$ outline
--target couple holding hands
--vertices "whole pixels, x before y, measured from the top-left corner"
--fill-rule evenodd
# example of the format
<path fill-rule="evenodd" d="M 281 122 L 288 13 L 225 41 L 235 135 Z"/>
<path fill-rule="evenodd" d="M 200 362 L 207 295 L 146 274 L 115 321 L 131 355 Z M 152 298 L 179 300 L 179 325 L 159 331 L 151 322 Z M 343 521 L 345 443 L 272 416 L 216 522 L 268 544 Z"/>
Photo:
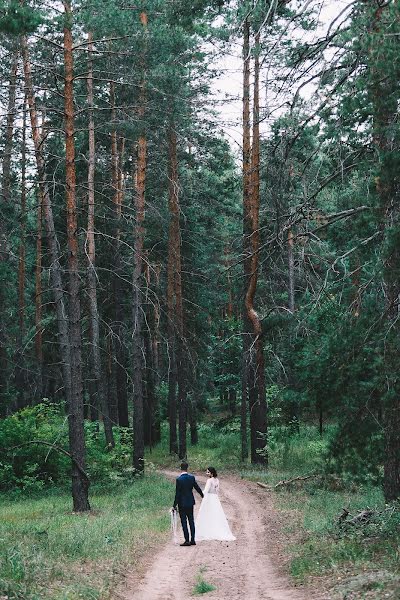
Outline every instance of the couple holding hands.
<path fill-rule="evenodd" d="M 198 541 L 207 540 L 215 540 L 232 541 L 236 539 L 232 534 L 218 495 L 219 491 L 219 481 L 217 477 L 217 473 L 214 467 L 208 467 L 206 473 L 209 478 L 203 492 L 197 483 L 194 475 L 188 473 L 188 462 L 181 462 L 181 474 L 176 480 L 176 490 L 173 508 L 174 512 L 178 506 L 178 508 L 185 541 L 181 546 L 189 546 L 196 545 L 196 538 Z M 202 501 L 195 524 L 193 511 L 195 503 L 193 488 L 202 497 Z"/>

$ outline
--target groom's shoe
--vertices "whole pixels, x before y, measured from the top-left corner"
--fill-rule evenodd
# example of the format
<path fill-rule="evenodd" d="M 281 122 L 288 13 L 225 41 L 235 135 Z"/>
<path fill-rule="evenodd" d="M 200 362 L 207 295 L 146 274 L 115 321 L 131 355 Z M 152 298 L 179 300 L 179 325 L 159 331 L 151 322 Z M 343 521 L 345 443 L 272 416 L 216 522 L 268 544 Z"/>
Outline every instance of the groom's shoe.
<path fill-rule="evenodd" d="M 190 543 L 190 545 L 196 545 L 196 543 L 193 539 Z"/>
<path fill-rule="evenodd" d="M 180 546 L 189 546 L 192 544 L 188 541 L 183 542 L 185 543 L 180 544 Z"/>

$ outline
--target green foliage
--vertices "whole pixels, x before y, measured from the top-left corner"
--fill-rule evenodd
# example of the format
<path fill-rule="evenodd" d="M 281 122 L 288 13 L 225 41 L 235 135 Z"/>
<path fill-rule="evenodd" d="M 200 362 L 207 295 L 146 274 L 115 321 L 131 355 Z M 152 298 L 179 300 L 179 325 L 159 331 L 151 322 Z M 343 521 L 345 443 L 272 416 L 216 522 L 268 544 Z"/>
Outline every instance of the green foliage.
<path fill-rule="evenodd" d="M 171 501 L 171 484 L 161 476 L 151 475 L 137 480 L 128 485 L 114 485 L 110 490 L 98 486 L 93 490 L 92 499 L 93 513 L 84 515 L 70 513 L 70 495 L 54 493 L 37 499 L 13 499 L 3 498 L 0 502 L 0 536 L 2 548 L 0 555 L 0 596 L 5 596 L 12 600 L 77 600 L 83 597 L 93 600 L 106 597 L 115 584 L 116 573 L 132 567 L 139 551 L 143 550 L 143 539 L 150 549 L 163 539 L 169 527 L 168 507 Z"/>
<path fill-rule="evenodd" d="M 0 421 L 0 446 L 2 450 L 0 465 L 0 489 L 15 493 L 38 493 L 46 486 L 64 485 L 69 478 L 70 468 L 70 458 L 47 444 L 53 444 L 68 451 L 68 441 L 67 418 L 64 414 L 62 406 L 46 401 L 33 407 L 28 407 Z M 85 428 L 87 455 L 87 470 L 92 482 L 110 482 L 117 483 L 132 477 L 131 461 L 132 447 L 131 432 L 121 428 L 115 431 L 116 444 L 114 449 L 106 449 L 104 433 L 99 431 L 98 423 L 86 421 Z"/>
<path fill-rule="evenodd" d="M 217 588 L 211 584 L 205 581 L 201 575 L 199 575 L 197 582 L 194 588 L 193 593 L 195 595 L 199 595 L 207 593 L 215 590 Z"/>
<path fill-rule="evenodd" d="M 41 14 L 36 10 L 29 6 L 25 6 L 16 0 L 1 0 L 0 5 L 0 31 L 7 34 L 18 35 L 31 33 L 36 30 L 43 21 Z"/>

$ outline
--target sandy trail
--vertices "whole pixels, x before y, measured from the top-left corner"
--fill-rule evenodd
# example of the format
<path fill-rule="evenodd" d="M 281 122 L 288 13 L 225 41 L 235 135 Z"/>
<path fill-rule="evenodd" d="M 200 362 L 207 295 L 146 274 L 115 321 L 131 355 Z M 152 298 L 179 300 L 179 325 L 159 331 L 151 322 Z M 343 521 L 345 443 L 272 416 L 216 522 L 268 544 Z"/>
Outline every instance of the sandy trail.
<path fill-rule="evenodd" d="M 269 508 L 254 491 L 254 484 L 235 478 L 222 478 L 220 498 L 233 532 L 237 539 L 233 542 L 210 541 L 198 542 L 197 546 L 181 547 L 169 541 L 155 556 L 143 579 L 138 582 L 135 577 L 128 576 L 126 590 L 118 592 L 118 597 L 127 600 L 186 600 L 192 596 L 198 575 L 202 572 L 204 580 L 215 586 L 215 590 L 204 595 L 211 600 L 297 600 L 309 600 L 313 595 L 307 592 L 292 588 L 284 578 L 278 574 L 268 553 L 268 540 L 265 527 L 265 519 L 270 513 Z M 175 478 L 178 473 L 164 472 L 169 478 Z M 205 478 L 197 477 L 199 484 L 204 488 Z M 195 491 L 197 509 L 201 500 Z M 174 492 L 171 486 L 171 499 Z"/>

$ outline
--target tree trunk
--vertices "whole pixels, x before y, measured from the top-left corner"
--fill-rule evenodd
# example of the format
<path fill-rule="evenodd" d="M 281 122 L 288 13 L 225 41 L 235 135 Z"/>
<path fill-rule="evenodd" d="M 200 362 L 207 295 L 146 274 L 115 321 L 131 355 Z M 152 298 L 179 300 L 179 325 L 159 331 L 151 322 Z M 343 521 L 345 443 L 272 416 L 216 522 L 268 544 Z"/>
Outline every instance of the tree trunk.
<path fill-rule="evenodd" d="M 368 2 L 372 12 L 372 22 L 370 30 L 370 45 L 369 52 L 371 83 L 370 93 L 373 106 L 373 138 L 377 155 L 377 170 L 378 174 L 375 178 L 376 192 L 380 201 L 381 228 L 383 235 L 383 289 L 385 293 L 384 315 L 387 323 L 387 332 L 385 336 L 385 391 L 383 401 L 384 447 L 384 474 L 383 489 L 386 502 L 398 499 L 400 495 L 400 386 L 398 378 L 400 291 L 398 276 L 400 265 L 400 250 L 398 242 L 398 233 L 400 226 L 400 212 L 398 198 L 398 160 L 395 167 L 394 162 L 397 150 L 393 146 L 393 124 L 397 118 L 398 106 L 398 82 L 382 70 L 385 63 L 385 45 L 382 41 L 388 20 L 394 16 L 390 14 L 392 2 L 377 6 L 375 2 Z"/>
<path fill-rule="evenodd" d="M 198 444 L 198 434 L 197 413 L 198 399 L 199 393 L 197 389 L 194 389 L 189 404 L 189 417 L 190 433 L 191 445 L 193 446 Z"/>
<path fill-rule="evenodd" d="M 247 17 L 243 26 L 243 145 L 243 246 L 244 284 L 246 289 L 251 272 L 250 256 L 251 252 L 249 245 L 251 229 L 249 222 L 250 209 L 251 159 L 250 118 L 250 26 Z M 248 455 L 247 436 L 247 401 L 250 406 L 249 381 L 249 377 L 250 363 L 249 359 L 250 343 L 250 326 L 245 306 L 243 306 L 243 343 L 242 366 L 242 389 L 241 412 L 241 449 L 242 461 L 246 460 Z"/>
<path fill-rule="evenodd" d="M 293 253 L 294 242 L 292 229 L 290 228 L 288 231 L 288 291 L 289 309 L 293 314 L 295 311 L 295 294 L 294 271 L 294 251 Z"/>
<path fill-rule="evenodd" d="M 93 111 L 93 79 L 92 48 L 93 35 L 88 33 L 88 63 L 87 96 L 89 119 L 88 129 L 89 145 L 88 174 L 88 215 L 87 238 L 87 256 L 88 260 L 87 277 L 87 291 L 89 303 L 89 310 L 91 341 L 91 347 L 94 389 L 98 408 L 102 413 L 106 443 L 108 447 L 114 447 L 115 443 L 113 435 L 112 425 L 110 420 L 108 403 L 102 366 L 100 347 L 100 333 L 97 297 L 97 283 L 94 227 L 95 229 L 95 133 Z"/>
<path fill-rule="evenodd" d="M 169 364 L 168 393 L 169 439 L 170 453 L 178 454 L 177 419 L 177 341 L 176 302 L 176 259 L 177 245 L 179 248 L 179 208 L 177 190 L 175 186 L 177 185 L 176 142 L 175 131 L 174 133 L 171 126 L 168 135 L 169 149 L 168 147 L 169 204 L 168 260 L 167 267 L 167 291 L 168 341 Z"/>
<path fill-rule="evenodd" d="M 11 164 L 14 128 L 16 113 L 16 84 L 18 68 L 19 54 L 18 44 L 16 44 L 13 51 L 9 82 L 7 111 L 6 130 L 3 159 L 2 184 L 2 201 L 5 203 L 9 203 L 11 198 Z"/>
<path fill-rule="evenodd" d="M 169 258 L 172 262 L 169 273 L 173 278 L 173 295 L 174 301 L 171 307 L 170 318 L 174 325 L 176 370 L 178 394 L 178 421 L 179 425 L 178 454 L 181 459 L 185 458 L 187 453 L 186 433 L 187 423 L 187 367 L 183 357 L 184 343 L 184 322 L 182 288 L 181 259 L 180 222 L 179 187 L 177 151 L 177 141 L 175 128 L 173 123 L 170 124 L 168 137 L 169 141 L 169 201 L 170 219 L 169 242 Z"/>
<path fill-rule="evenodd" d="M 37 194 L 37 226 L 36 249 L 35 274 L 35 355 L 37 366 L 37 396 L 39 400 L 43 397 L 43 338 L 42 315 L 42 230 L 43 196 L 40 186 Z"/>
<path fill-rule="evenodd" d="M 140 86 L 138 115 L 142 132 L 139 136 L 137 150 L 135 209 L 136 221 L 134 235 L 134 255 L 133 292 L 133 350 L 134 420 L 134 443 L 133 464 L 136 471 L 140 473 L 144 471 L 144 431 L 143 398 L 143 381 L 144 367 L 143 363 L 144 349 L 142 328 L 143 324 L 142 292 L 141 287 L 142 282 L 144 237 L 145 193 L 147 158 L 147 142 L 145 130 L 146 76 L 146 57 L 144 52 L 142 59 L 142 80 Z M 140 19 L 146 34 L 147 26 L 147 13 L 141 12 Z"/>
<path fill-rule="evenodd" d="M 20 238 L 18 268 L 18 317 L 19 325 L 18 346 L 16 372 L 16 386 L 19 391 L 18 406 L 22 408 L 25 404 L 25 391 L 27 382 L 26 371 L 22 365 L 24 364 L 23 355 L 23 345 L 25 333 L 25 315 L 26 311 L 25 300 L 26 255 L 26 251 L 25 247 L 26 237 L 26 119 L 26 98 L 25 96 L 23 106 L 22 135 L 21 160 L 21 194 L 20 217 Z"/>
<path fill-rule="evenodd" d="M 123 167 L 125 139 L 121 138 L 120 145 L 118 149 L 118 139 L 115 127 L 116 120 L 115 105 L 115 91 L 114 82 L 110 82 L 110 91 L 111 119 L 113 126 L 111 134 L 111 158 L 112 188 L 115 226 L 114 230 L 113 287 L 114 309 L 114 321 L 113 326 L 115 355 L 114 359 L 115 385 L 118 409 L 118 424 L 123 427 L 129 427 L 127 382 L 126 369 L 126 355 L 123 337 L 123 318 L 124 320 L 122 301 L 121 270 L 120 239 L 120 225 L 122 214 L 122 208 L 124 196 L 123 181 Z"/>
<path fill-rule="evenodd" d="M 79 260 L 78 229 L 76 201 L 75 145 L 74 140 L 75 128 L 74 124 L 73 69 L 72 11 L 69 0 L 64 0 L 64 75 L 65 79 L 64 92 L 65 133 L 66 175 L 66 193 L 68 264 L 69 320 L 70 352 L 71 382 L 71 395 L 69 405 L 69 432 L 70 452 L 74 460 L 72 467 L 72 491 L 74 511 L 85 511 L 90 510 L 88 498 L 89 480 L 84 476 L 86 451 L 85 446 L 82 383 L 81 332 L 80 321 L 81 317 L 79 289 Z"/>
<path fill-rule="evenodd" d="M 266 420 L 267 414 L 265 380 L 265 366 L 262 325 L 258 314 L 254 306 L 254 301 L 257 288 L 260 244 L 259 217 L 260 196 L 259 198 L 260 180 L 259 176 L 260 154 L 259 111 L 259 64 L 260 34 L 256 33 L 255 40 L 254 77 L 253 123 L 253 143 L 251 165 L 251 184 L 249 208 L 250 212 L 250 246 L 251 250 L 250 273 L 245 299 L 245 305 L 248 319 L 252 326 L 253 337 L 251 355 L 252 353 L 251 363 L 254 373 L 254 396 L 251 390 L 249 396 L 250 404 L 251 460 L 253 464 L 267 464 L 267 458 L 265 450 L 266 444 L 267 424 Z"/>
<path fill-rule="evenodd" d="M 71 393 L 70 346 L 62 277 L 62 273 L 59 258 L 59 245 L 55 228 L 50 193 L 46 176 L 45 163 L 42 152 L 42 139 L 40 133 L 32 80 L 31 67 L 26 37 L 22 36 L 21 41 L 26 91 L 29 110 L 36 163 L 39 179 L 39 195 L 45 223 L 48 247 L 50 252 L 50 259 L 51 263 L 50 274 L 56 312 L 58 335 L 58 339 L 66 401 L 70 402 Z"/>
<path fill-rule="evenodd" d="M 11 162 L 13 142 L 15 115 L 16 84 L 18 65 L 18 47 L 16 43 L 12 56 L 8 92 L 8 98 L 5 141 L 2 165 L 1 198 L 1 204 L 5 205 L 10 203 L 11 195 Z M 5 321 L 3 316 L 6 311 L 6 303 L 4 286 L 0 286 L 0 312 L 3 318 L 0 324 L 0 414 L 5 414 L 6 396 L 8 385 L 8 379 L 7 338 Z M 0 218 L 0 267 L 1 271 L 7 268 L 8 258 L 9 252 L 7 246 L 7 233 L 4 221 Z"/>

